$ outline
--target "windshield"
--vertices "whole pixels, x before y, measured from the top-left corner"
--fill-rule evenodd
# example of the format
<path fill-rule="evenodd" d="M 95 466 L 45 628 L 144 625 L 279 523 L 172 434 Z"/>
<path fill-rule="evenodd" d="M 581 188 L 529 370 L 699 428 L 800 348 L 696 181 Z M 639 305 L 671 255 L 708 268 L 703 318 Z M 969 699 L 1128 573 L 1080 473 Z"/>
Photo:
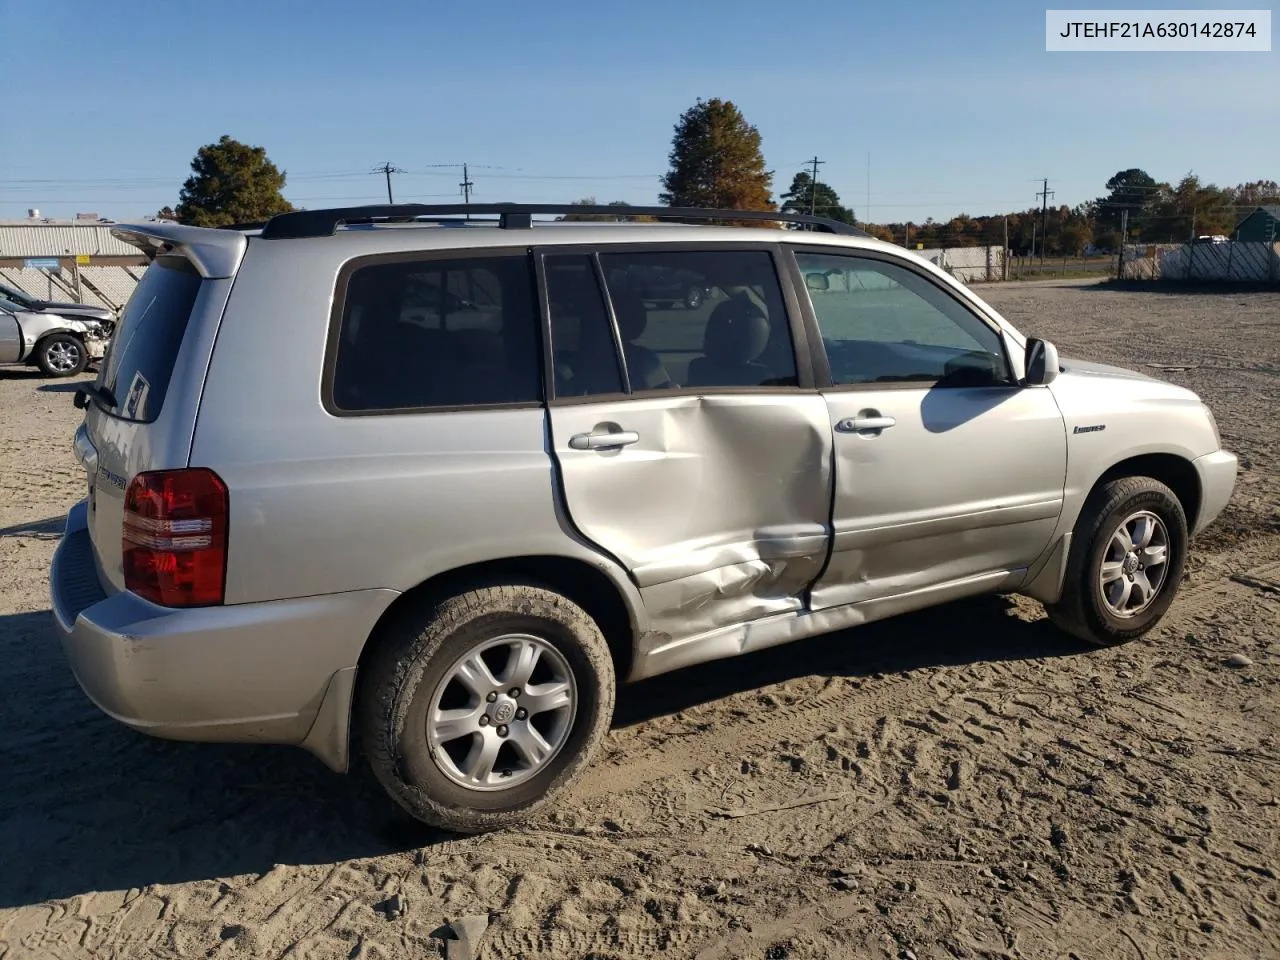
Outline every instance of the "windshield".
<path fill-rule="evenodd" d="M 0 302 L 5 310 L 25 309 L 36 301 L 21 291 L 5 284 L 0 284 Z"/>

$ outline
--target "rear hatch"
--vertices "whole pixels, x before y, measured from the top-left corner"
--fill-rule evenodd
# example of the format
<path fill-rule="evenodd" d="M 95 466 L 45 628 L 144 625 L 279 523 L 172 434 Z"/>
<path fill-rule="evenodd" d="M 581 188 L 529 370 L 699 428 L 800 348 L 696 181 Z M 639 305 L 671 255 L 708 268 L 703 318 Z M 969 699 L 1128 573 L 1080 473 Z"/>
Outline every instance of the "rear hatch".
<path fill-rule="evenodd" d="M 218 323 L 246 242 L 244 234 L 171 225 L 150 225 L 113 230 L 154 257 L 123 311 L 112 342 L 93 386 L 85 390 L 85 418 L 75 437 L 75 449 L 85 469 L 88 492 L 88 524 L 99 578 L 108 593 L 125 589 L 122 542 L 126 493 L 132 480 L 142 472 L 187 468 L 200 394 Z"/>

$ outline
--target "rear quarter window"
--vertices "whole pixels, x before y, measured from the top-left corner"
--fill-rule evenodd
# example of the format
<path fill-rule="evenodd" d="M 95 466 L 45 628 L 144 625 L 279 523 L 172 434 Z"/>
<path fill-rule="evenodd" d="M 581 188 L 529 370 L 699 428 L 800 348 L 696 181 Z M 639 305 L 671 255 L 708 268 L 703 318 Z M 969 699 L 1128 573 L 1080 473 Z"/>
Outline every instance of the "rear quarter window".
<path fill-rule="evenodd" d="M 115 403 L 105 407 L 113 416 L 137 422 L 152 422 L 159 415 L 201 283 L 201 276 L 184 256 L 164 256 L 156 259 L 149 267 L 127 303 L 97 380 L 97 386 L 106 388 Z"/>
<path fill-rule="evenodd" d="M 326 405 L 332 413 L 355 414 L 540 403 L 541 399 L 541 350 L 533 279 L 527 254 L 359 261 L 340 276 L 335 304 L 340 313 L 330 335 Z"/>

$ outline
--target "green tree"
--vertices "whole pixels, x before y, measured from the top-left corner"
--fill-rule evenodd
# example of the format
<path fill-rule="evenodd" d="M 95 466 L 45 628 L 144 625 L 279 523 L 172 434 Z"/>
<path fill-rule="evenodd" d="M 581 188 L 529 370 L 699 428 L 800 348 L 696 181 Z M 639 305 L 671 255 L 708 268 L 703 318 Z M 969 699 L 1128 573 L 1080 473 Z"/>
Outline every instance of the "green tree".
<path fill-rule="evenodd" d="M 1139 219 L 1150 210 L 1158 184 L 1149 174 L 1138 168 L 1130 168 L 1119 172 L 1106 182 L 1108 194 L 1096 201 L 1098 227 L 1101 232 L 1118 234 L 1124 211 L 1128 211 L 1130 222 Z"/>
<path fill-rule="evenodd" d="M 717 99 L 699 100 L 683 114 L 676 125 L 669 158 L 670 170 L 664 177 L 660 202 L 670 206 L 688 206 L 743 210 L 771 211 L 777 209 L 771 198 L 772 172 L 765 170 L 759 131 L 747 122 L 733 102 Z M 746 226 L 772 226 L 769 222 L 741 221 Z"/>
<path fill-rule="evenodd" d="M 1171 242 L 1185 242 L 1197 235 L 1229 234 L 1235 223 L 1235 191 L 1222 189 L 1212 184 L 1203 184 L 1194 173 L 1188 173 L 1173 187 L 1161 193 L 1152 212 L 1150 229 L 1144 231 L 1144 239 Z"/>
<path fill-rule="evenodd" d="M 782 211 L 807 214 L 812 212 L 816 215 L 850 224 L 856 224 L 854 212 L 850 209 L 843 206 L 838 195 L 834 189 L 820 180 L 815 182 L 808 172 L 802 171 L 795 175 L 788 191 L 782 195 Z"/>
<path fill-rule="evenodd" d="M 1064 255 L 1081 256 L 1086 247 L 1094 242 L 1094 216 L 1092 204 L 1085 203 L 1069 209 L 1064 206 L 1061 226 L 1057 239 L 1059 250 Z"/>
<path fill-rule="evenodd" d="M 205 145 L 199 149 L 191 163 L 192 174 L 184 183 L 175 212 L 180 223 L 198 226 L 215 227 L 236 223 L 256 222 L 295 209 L 281 194 L 287 176 L 268 159 L 264 148 L 247 145 L 224 134 L 217 143 Z"/>

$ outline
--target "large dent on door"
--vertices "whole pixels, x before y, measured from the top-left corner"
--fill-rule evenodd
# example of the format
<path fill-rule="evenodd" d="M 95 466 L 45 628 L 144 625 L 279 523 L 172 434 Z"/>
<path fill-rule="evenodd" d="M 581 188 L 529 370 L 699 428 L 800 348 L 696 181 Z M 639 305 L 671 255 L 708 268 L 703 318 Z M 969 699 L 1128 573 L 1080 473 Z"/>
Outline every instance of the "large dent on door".
<path fill-rule="evenodd" d="M 822 556 L 767 560 L 757 558 L 696 573 L 683 578 L 641 589 L 641 595 L 647 609 L 651 611 L 651 624 L 654 630 L 666 637 L 689 635 L 774 614 L 798 610 L 801 606 L 800 591 L 816 577 L 821 568 Z M 759 542 L 750 546 L 759 550 Z"/>
<path fill-rule="evenodd" d="M 826 406 L 818 395 L 740 394 L 632 400 L 623 411 L 600 413 L 602 422 L 614 415 L 642 437 L 639 443 L 605 455 L 566 450 L 567 437 L 557 437 L 557 448 L 566 479 L 570 513 L 582 533 L 614 552 L 633 573 L 651 623 L 648 637 L 659 643 L 770 615 L 801 609 L 801 596 L 825 563 L 831 493 L 831 432 Z"/>

